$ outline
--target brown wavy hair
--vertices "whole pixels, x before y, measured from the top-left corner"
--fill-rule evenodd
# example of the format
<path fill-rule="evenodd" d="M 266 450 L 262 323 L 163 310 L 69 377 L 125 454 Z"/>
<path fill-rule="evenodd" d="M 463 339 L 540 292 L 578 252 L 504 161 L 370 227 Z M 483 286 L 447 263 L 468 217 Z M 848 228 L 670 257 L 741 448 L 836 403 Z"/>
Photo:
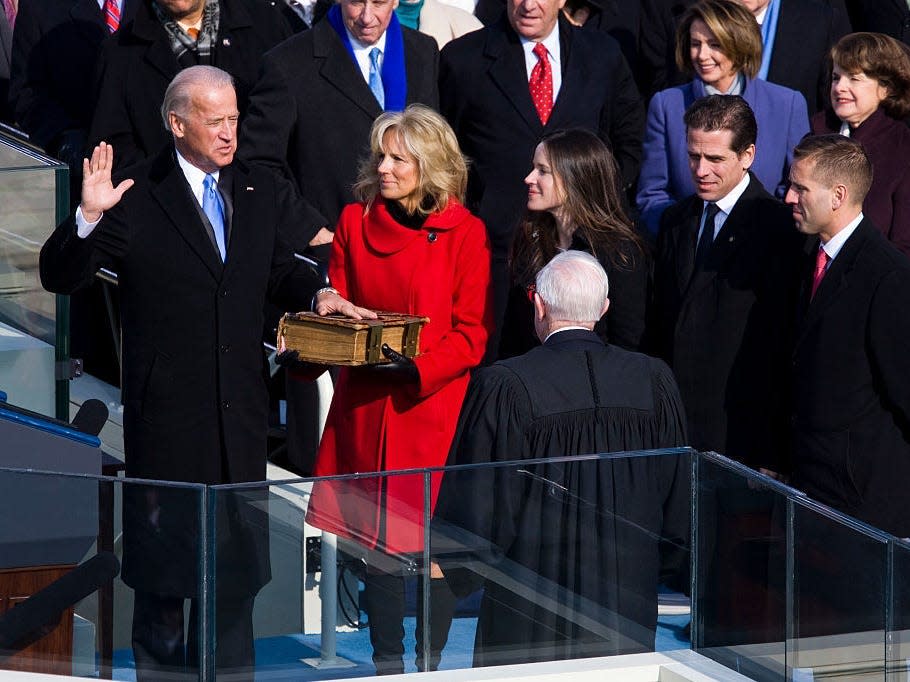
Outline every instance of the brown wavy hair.
<path fill-rule="evenodd" d="M 675 56 L 677 65 L 685 74 L 694 75 L 690 51 L 690 31 L 693 21 L 700 19 L 715 36 L 724 55 L 730 59 L 735 69 L 750 78 L 755 78 L 761 66 L 762 52 L 761 33 L 754 16 L 745 7 L 735 0 L 700 0 L 685 12 L 677 28 Z"/>
<path fill-rule="evenodd" d="M 887 89 L 888 94 L 880 105 L 886 114 L 892 118 L 903 120 L 910 114 L 910 48 L 887 35 L 869 32 L 856 32 L 843 37 L 831 50 L 829 57 L 830 66 L 828 83 L 829 89 L 829 109 L 830 99 L 831 74 L 835 64 L 849 74 L 853 74 L 861 72 Z"/>
<path fill-rule="evenodd" d="M 543 138 L 542 143 L 555 179 L 565 196 L 562 210 L 576 226 L 575 235 L 583 239 L 594 256 L 617 267 L 630 268 L 637 257 L 644 254 L 644 245 L 622 207 L 621 196 L 621 177 L 614 157 L 604 142 L 591 132 L 581 129 L 570 129 L 555 132 Z M 528 210 L 513 242 L 511 268 L 514 280 L 526 284 L 532 282 L 537 272 L 559 252 L 556 220 L 549 211 L 532 211 Z"/>

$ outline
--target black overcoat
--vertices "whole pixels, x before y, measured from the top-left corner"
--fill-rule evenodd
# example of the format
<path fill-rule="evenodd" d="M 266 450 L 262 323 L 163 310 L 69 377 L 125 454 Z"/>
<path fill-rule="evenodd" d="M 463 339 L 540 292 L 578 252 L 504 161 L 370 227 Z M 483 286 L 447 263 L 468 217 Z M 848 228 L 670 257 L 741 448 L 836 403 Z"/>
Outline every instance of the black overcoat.
<path fill-rule="evenodd" d="M 793 358 L 794 384 L 793 417 L 794 435 L 793 484 L 820 501 L 900 537 L 910 536 L 910 520 L 907 513 L 906 483 L 910 478 L 910 359 L 906 346 L 910 333 L 910 261 L 885 240 L 869 220 L 862 221 L 830 265 L 810 303 L 808 297 L 818 244 L 817 238 L 807 242 L 802 309 Z"/>
<path fill-rule="evenodd" d="M 229 239 L 226 262 L 222 264 L 172 147 L 129 172 L 136 182 L 86 239 L 77 238 L 73 217 L 60 224 L 41 251 L 40 266 L 41 282 L 48 290 L 67 294 L 89 283 L 100 266 L 119 273 L 123 366 L 124 441 L 127 477 L 210 484 L 264 480 L 268 405 L 261 340 L 264 302 L 271 297 L 289 310 L 308 308 L 320 280 L 298 265 L 286 237 L 295 215 L 290 186 L 263 170 L 249 169 L 238 162 L 222 170 L 219 186 L 229 206 Z M 175 542 L 158 546 L 158 540 L 125 531 L 124 581 L 159 594 L 196 596 L 195 515 L 189 495 L 174 493 L 173 513 L 187 513 L 186 519 L 167 517 L 168 505 L 161 505 L 160 527 L 172 529 Z M 269 559 L 254 551 L 246 560 L 251 564 Z"/>
<path fill-rule="evenodd" d="M 301 194 L 316 211 L 308 228 L 328 227 L 333 230 L 344 206 L 355 201 L 351 189 L 356 179 L 360 162 L 369 152 L 369 135 L 373 122 L 383 112 L 359 69 L 328 20 L 317 23 L 313 29 L 297 35 L 268 53 L 263 60 L 261 75 L 250 97 L 249 112 L 242 126 L 239 152 L 242 158 L 267 165 L 296 183 Z M 435 40 L 402 26 L 405 59 L 407 104 L 420 103 L 435 109 L 438 105 L 437 77 L 439 56 Z"/>
<path fill-rule="evenodd" d="M 160 110 L 167 86 L 181 69 L 196 64 L 194 58 L 179 64 L 171 48 L 170 39 L 151 8 L 149 0 L 145 0 L 137 9 L 134 20 L 121 27 L 103 46 L 98 58 L 95 111 L 89 134 L 89 150 L 103 140 L 111 144 L 115 152 L 115 168 L 119 170 L 156 154 L 160 148 L 170 143 L 170 134 L 162 121 Z M 256 79 L 262 54 L 292 34 L 278 8 L 260 0 L 220 0 L 220 26 L 210 65 L 223 69 L 233 76 L 241 115 L 245 113 L 247 97 Z"/>
<path fill-rule="evenodd" d="M 787 443 L 788 356 L 797 293 L 802 238 L 794 227 L 790 210 L 768 194 L 753 176 L 718 234 L 703 269 L 693 274 L 695 246 L 703 201 L 694 195 L 668 208 L 662 218 L 655 261 L 654 302 L 650 326 L 651 350 L 668 361 L 678 381 L 688 418 L 690 445 L 699 449 L 714 450 L 750 465 L 774 468 Z"/>

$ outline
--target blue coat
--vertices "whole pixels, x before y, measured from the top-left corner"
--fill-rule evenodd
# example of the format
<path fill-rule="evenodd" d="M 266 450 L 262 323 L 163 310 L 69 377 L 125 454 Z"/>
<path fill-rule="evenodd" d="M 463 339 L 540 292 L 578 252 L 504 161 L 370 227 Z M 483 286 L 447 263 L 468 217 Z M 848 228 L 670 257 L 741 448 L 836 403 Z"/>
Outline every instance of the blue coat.
<path fill-rule="evenodd" d="M 666 207 L 694 193 L 695 188 L 688 165 L 684 112 L 693 102 L 707 94 L 703 83 L 697 79 L 687 84 L 667 89 L 655 94 L 649 106 L 643 150 L 643 162 L 638 186 L 637 203 L 645 223 L 652 233 L 657 234 L 660 217 Z M 782 196 L 787 181 L 793 148 L 810 129 L 806 101 L 799 92 L 760 80 L 746 80 L 743 96 L 755 113 L 758 129 L 755 159 L 751 170 L 763 186 Z"/>

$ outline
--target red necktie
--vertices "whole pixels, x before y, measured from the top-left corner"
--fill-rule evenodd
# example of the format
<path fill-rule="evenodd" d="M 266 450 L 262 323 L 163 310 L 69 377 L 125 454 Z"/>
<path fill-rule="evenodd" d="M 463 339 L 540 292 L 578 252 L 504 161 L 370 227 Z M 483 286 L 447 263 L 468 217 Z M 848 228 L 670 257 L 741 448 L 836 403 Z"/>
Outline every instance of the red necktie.
<path fill-rule="evenodd" d="M 822 247 L 820 246 L 817 253 L 815 270 L 814 273 L 810 300 L 814 297 L 822 279 L 825 275 L 828 264 L 831 259 Z"/>
<path fill-rule="evenodd" d="M 115 32 L 119 27 L 121 16 L 119 7 L 116 0 L 105 0 L 103 8 L 105 23 L 110 33 Z"/>
<path fill-rule="evenodd" d="M 553 107 L 553 84 L 551 68 L 548 58 L 546 47 L 541 43 L 536 43 L 532 52 L 538 57 L 538 61 L 532 70 L 529 85 L 531 97 L 542 123 L 546 125 Z"/>

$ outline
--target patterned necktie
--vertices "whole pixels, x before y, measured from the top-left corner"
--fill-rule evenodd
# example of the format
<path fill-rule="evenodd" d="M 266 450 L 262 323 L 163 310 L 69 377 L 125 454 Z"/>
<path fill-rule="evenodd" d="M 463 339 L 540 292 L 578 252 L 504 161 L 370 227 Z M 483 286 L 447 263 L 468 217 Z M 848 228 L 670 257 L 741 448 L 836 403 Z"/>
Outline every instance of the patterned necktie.
<path fill-rule="evenodd" d="M 379 48 L 375 47 L 369 51 L 370 67 L 368 78 L 368 83 L 369 87 L 379 104 L 380 108 L 384 109 L 385 100 L 379 60 L 382 54 Z"/>
<path fill-rule="evenodd" d="M 17 13 L 17 0 L 3 0 L 4 11 L 7 19 L 8 25 L 11 31 L 14 29 L 15 21 Z"/>
<path fill-rule="evenodd" d="M 701 270 L 707 258 L 713 243 L 715 230 L 715 219 L 719 211 L 719 207 L 712 202 L 707 204 L 705 211 L 705 219 L 703 225 L 701 234 L 698 241 L 695 257 L 695 270 Z"/>
<path fill-rule="evenodd" d="M 821 282 L 825 274 L 831 259 L 825 250 L 820 246 L 817 253 L 816 262 L 810 298 L 810 300 L 814 297 Z"/>
<path fill-rule="evenodd" d="M 217 190 L 215 180 L 212 175 L 208 174 L 204 178 L 202 208 L 210 223 L 213 229 L 216 243 L 223 262 L 226 258 L 226 253 L 224 221 L 224 211 L 223 200 Z"/>
<path fill-rule="evenodd" d="M 532 51 L 538 58 L 537 64 L 533 67 L 529 83 L 529 88 L 532 100 L 542 124 L 546 125 L 553 109 L 553 81 L 551 68 L 546 47 L 541 43 L 536 43 Z"/>
<path fill-rule="evenodd" d="M 121 18 L 121 14 L 116 0 L 105 0 L 103 8 L 105 23 L 110 33 L 114 33 L 119 27 Z"/>

